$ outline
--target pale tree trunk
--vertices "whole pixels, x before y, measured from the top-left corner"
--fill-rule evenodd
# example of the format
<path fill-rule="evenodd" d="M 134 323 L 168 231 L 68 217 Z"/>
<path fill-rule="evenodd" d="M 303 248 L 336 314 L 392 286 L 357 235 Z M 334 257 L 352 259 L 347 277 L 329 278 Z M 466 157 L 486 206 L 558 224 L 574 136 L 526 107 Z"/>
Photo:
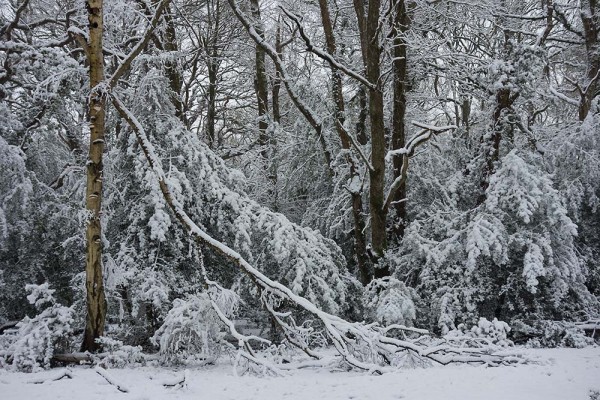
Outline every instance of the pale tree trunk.
<path fill-rule="evenodd" d="M 90 141 L 87 168 L 86 209 L 88 213 L 86 232 L 86 291 L 87 309 L 86 324 L 81 351 L 97 351 L 99 347 L 95 340 L 103 335 L 106 315 L 106 304 L 103 281 L 101 214 L 102 186 L 103 174 L 103 163 L 105 116 L 105 97 L 98 85 L 104 81 L 104 70 L 102 46 L 103 24 L 103 0 L 87 0 L 87 4 L 89 27 L 89 43 L 88 52 L 90 87 L 89 112 Z"/>
<path fill-rule="evenodd" d="M 360 180 L 359 171 L 356 161 L 350 152 L 352 144 L 348 134 L 345 129 L 345 104 L 342 91 L 342 79 L 340 71 L 336 68 L 331 66 L 332 78 L 332 95 L 334 102 L 336 129 L 341 141 L 342 147 L 346 152 L 346 158 L 349 168 L 350 181 Z M 363 215 L 362 192 L 356 185 L 352 185 L 351 194 L 352 213 L 354 224 L 354 249 L 361 281 L 365 285 L 369 283 L 370 279 L 368 259 L 366 247 L 365 228 L 365 223 Z M 325 35 L 326 44 L 328 53 L 335 57 L 337 51 L 335 38 L 327 0 L 319 0 L 320 11 L 322 23 Z"/>

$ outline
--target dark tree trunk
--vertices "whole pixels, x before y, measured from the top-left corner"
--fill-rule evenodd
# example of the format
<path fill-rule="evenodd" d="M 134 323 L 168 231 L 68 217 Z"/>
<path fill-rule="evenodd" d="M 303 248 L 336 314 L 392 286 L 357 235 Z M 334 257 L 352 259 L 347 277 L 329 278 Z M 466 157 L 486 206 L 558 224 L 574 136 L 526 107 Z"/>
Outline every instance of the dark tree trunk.
<path fill-rule="evenodd" d="M 386 227 L 387 211 L 384 206 L 385 163 L 386 149 L 383 94 L 380 77 L 381 76 L 380 65 L 382 48 L 379 42 L 379 21 L 381 4 L 380 0 L 370 0 L 365 14 L 365 3 L 361 0 L 354 0 L 354 6 L 358 22 L 363 60 L 367 80 L 376 86 L 368 89 L 368 97 L 369 103 L 368 107 L 371 132 L 371 162 L 373 169 L 369 171 L 370 182 L 369 197 L 372 253 L 375 260 L 382 256 L 387 246 L 387 236 Z M 386 270 L 379 273 L 387 274 Z"/>
<path fill-rule="evenodd" d="M 597 1 L 595 0 L 581 0 L 581 15 L 586 53 L 587 65 L 586 78 L 584 87 L 580 89 L 581 100 L 579 106 L 579 120 L 582 121 L 586 118 L 590 110 L 593 99 L 597 96 L 600 85 L 598 84 L 600 71 L 600 46 L 598 42 L 598 36 L 600 28 L 600 18 Z"/>
<path fill-rule="evenodd" d="M 265 147 L 268 143 L 268 123 L 267 119 L 268 111 L 268 82 L 266 73 L 265 58 L 265 51 L 258 43 L 255 47 L 255 83 L 254 83 L 258 106 L 258 115 L 259 141 L 264 150 L 261 153 L 264 159 L 268 159 L 268 152 Z M 263 41 L 265 39 L 258 0 L 250 0 L 251 9 L 252 15 L 255 21 L 254 28 Z"/>
<path fill-rule="evenodd" d="M 406 139 L 405 129 L 406 97 L 408 75 L 407 70 L 407 45 L 403 34 L 408 30 L 410 21 L 408 15 L 405 0 L 395 0 L 393 5 L 395 15 L 393 21 L 392 33 L 394 50 L 393 51 L 394 58 L 393 65 L 393 87 L 394 91 L 393 104 L 393 116 L 392 139 L 391 143 L 392 149 L 399 149 L 404 147 Z M 404 235 L 405 228 L 407 224 L 406 191 L 406 183 L 404 180 L 395 193 L 393 200 L 393 208 L 395 211 L 395 220 L 393 226 L 393 233 L 396 239 L 401 239 Z M 401 174 L 403 157 L 394 157 L 393 162 L 393 173 L 394 179 L 398 178 Z"/>
<path fill-rule="evenodd" d="M 332 66 L 332 95 L 334 102 L 336 131 L 340 139 L 342 145 L 342 149 L 346 150 L 346 158 L 349 168 L 350 182 L 360 179 L 357 163 L 350 151 L 352 146 L 351 140 L 344 126 L 345 122 L 345 104 L 342 91 L 342 79 L 340 71 Z M 350 194 L 351 196 L 352 212 L 354 224 L 354 247 L 356 259 L 361 281 L 365 286 L 370 281 L 368 260 L 365 233 L 365 223 L 363 215 L 362 194 L 361 190 L 353 186 Z M 336 52 L 336 43 L 327 0 L 319 0 L 322 23 L 325 35 L 326 44 L 328 53 L 335 56 Z"/>

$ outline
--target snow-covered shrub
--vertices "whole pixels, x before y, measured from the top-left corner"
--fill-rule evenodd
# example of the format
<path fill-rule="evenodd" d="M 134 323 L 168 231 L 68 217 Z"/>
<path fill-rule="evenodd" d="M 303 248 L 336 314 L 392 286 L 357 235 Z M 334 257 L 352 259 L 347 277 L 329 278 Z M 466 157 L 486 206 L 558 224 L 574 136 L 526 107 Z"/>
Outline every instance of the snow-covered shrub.
<path fill-rule="evenodd" d="M 372 318 L 384 325 L 399 324 L 401 325 L 412 326 L 416 316 L 416 311 L 413 299 L 415 295 L 414 290 L 409 288 L 402 282 L 392 277 L 386 277 L 379 279 L 375 279 L 367 286 L 365 294 L 365 303 L 368 311 Z"/>
<path fill-rule="evenodd" d="M 565 347 L 582 348 L 594 345 L 594 339 L 590 337 L 586 336 L 584 330 L 576 326 L 566 322 L 565 334 L 561 341 L 561 346 Z"/>
<path fill-rule="evenodd" d="M 160 347 L 160 354 L 164 362 L 173 363 L 187 363 L 198 361 L 215 360 L 220 354 L 220 348 L 224 337 L 223 326 L 211 303 L 211 299 L 207 292 L 196 295 L 190 295 L 183 299 L 174 299 L 172 308 L 168 313 L 163 324 L 157 331 L 151 341 Z M 215 303 L 224 315 L 231 317 L 237 309 L 239 298 L 234 292 L 228 290 L 217 293 L 215 292 L 210 294 L 215 298 Z"/>
<path fill-rule="evenodd" d="M 430 326 L 434 329 L 439 328 L 443 334 L 461 324 L 475 325 L 481 316 L 492 316 L 506 320 L 517 318 L 533 319 L 568 318 L 575 312 L 591 310 L 596 302 L 585 285 L 588 270 L 576 245 L 577 228 L 563 204 L 563 197 L 556 188 L 551 175 L 544 170 L 541 157 L 515 148 L 500 159 L 480 204 L 469 205 L 466 199 L 470 176 L 450 176 L 451 180 L 457 180 L 450 187 L 423 193 L 424 197 L 435 195 L 446 200 L 428 209 L 407 227 L 401 246 L 395 252 L 393 268 L 396 277 L 416 288 L 419 297 L 427 300 L 430 312 Z"/>
<path fill-rule="evenodd" d="M 33 318 L 26 317 L 16 325 L 17 331 L 5 354 L 5 363 L 10 363 L 14 369 L 29 372 L 33 372 L 50 367 L 52 356 L 57 352 L 69 350 L 69 338 L 73 331 L 74 317 L 72 308 L 57 304 L 53 296 L 54 290 L 50 289 L 48 283 L 40 285 L 26 285 L 26 290 L 30 292 L 28 299 L 41 312 Z"/>
<path fill-rule="evenodd" d="M 514 329 L 516 338 L 523 338 L 527 339 L 527 345 L 531 347 L 562 347 L 583 348 L 594 344 L 594 339 L 586 335 L 583 329 L 571 322 L 565 321 L 558 321 L 542 320 L 527 322 L 516 320 L 512 324 Z"/>
<path fill-rule="evenodd" d="M 95 360 L 96 363 L 109 368 L 123 368 L 130 365 L 134 365 L 136 366 L 145 364 L 145 359 L 142 353 L 142 346 L 136 346 L 124 345 L 122 341 L 117 340 L 106 337 L 99 337 L 96 341 L 101 344 L 103 351 L 102 355 Z"/>
<path fill-rule="evenodd" d="M 495 344 L 504 346 L 513 344 L 508 339 L 508 334 L 511 329 L 507 323 L 503 321 L 499 321 L 496 317 L 491 322 L 485 318 L 480 318 L 477 326 L 472 327 L 470 332 L 476 337 L 490 339 Z"/>
<path fill-rule="evenodd" d="M 445 336 L 446 339 L 451 340 L 462 340 L 471 338 L 476 339 L 482 339 L 488 343 L 504 347 L 513 345 L 512 341 L 508 340 L 508 335 L 511 329 L 507 323 L 496 318 L 490 321 L 483 317 L 479 319 L 477 324 L 469 329 L 468 330 L 464 324 L 461 324 L 454 330 L 448 332 Z"/>

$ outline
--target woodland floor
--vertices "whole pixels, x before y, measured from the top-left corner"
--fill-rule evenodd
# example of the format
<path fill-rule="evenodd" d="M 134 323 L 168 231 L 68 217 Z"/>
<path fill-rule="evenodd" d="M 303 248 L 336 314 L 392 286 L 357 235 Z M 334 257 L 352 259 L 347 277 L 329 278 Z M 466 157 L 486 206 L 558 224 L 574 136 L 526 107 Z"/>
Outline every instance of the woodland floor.
<path fill-rule="evenodd" d="M 16 373 L 0 370 L 0 400 L 68 399 L 83 398 L 87 400 L 108 399 L 124 399 L 147 400 L 151 399 L 240 400 L 258 399 L 263 400 L 324 400 L 335 399 L 378 400 L 395 399 L 418 400 L 470 400 L 509 400 L 513 399 L 532 400 L 593 400 L 600 399 L 600 347 L 581 349 L 524 349 L 523 352 L 537 362 L 533 364 L 491 368 L 479 366 L 459 365 L 443 366 L 420 369 L 407 369 L 381 376 L 373 376 L 358 372 L 332 372 L 322 369 L 310 369 L 296 370 L 283 377 L 272 377 L 234 376 L 231 365 L 226 360 L 219 365 L 194 369 L 190 368 L 188 372 L 188 385 L 184 388 L 166 388 L 161 385 L 183 375 L 183 370 L 148 367 L 125 369 L 113 369 L 108 372 L 121 384 L 128 389 L 129 393 L 121 393 L 91 368 L 83 366 L 72 368 L 73 379 L 65 379 L 33 385 L 32 380 L 47 379 L 57 375 L 58 369 L 31 374 Z"/>

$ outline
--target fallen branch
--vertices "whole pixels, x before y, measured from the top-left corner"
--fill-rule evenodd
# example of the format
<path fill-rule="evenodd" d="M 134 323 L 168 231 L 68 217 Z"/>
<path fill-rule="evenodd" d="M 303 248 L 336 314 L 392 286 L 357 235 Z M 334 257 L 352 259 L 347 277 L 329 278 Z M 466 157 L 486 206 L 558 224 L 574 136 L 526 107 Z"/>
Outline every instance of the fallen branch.
<path fill-rule="evenodd" d="M 214 299 L 215 293 L 222 293 L 227 290 L 214 281 L 209 279 L 204 265 L 202 254 L 200 252 L 200 263 L 201 271 L 207 290 L 211 305 L 220 320 L 228 329 L 231 335 L 237 340 L 239 349 L 234 366 L 234 373 L 237 374 L 237 368 L 242 358 L 260 367 L 264 373 L 269 373 L 276 376 L 283 376 L 284 374 L 281 370 L 271 363 L 256 356 L 256 354 L 249 341 L 255 341 L 269 345 L 272 343 L 268 340 L 254 335 L 244 335 L 238 332 L 233 321 L 224 314 Z"/>
<path fill-rule="evenodd" d="M 123 393 L 128 393 L 129 389 L 127 388 L 122 384 L 117 381 L 112 375 L 108 373 L 108 371 L 103 368 L 99 367 L 95 367 L 94 369 L 97 374 L 104 378 L 107 382 L 113 386 L 118 390 Z"/>
<path fill-rule="evenodd" d="M 181 377 L 170 380 L 162 383 L 162 386 L 166 388 L 182 388 L 187 387 L 187 383 L 189 376 L 189 370 L 185 369 L 183 374 Z"/>
<path fill-rule="evenodd" d="M 35 379 L 28 381 L 28 383 L 35 384 L 41 384 L 48 383 L 54 381 L 58 381 L 64 378 L 72 379 L 73 375 L 71 370 L 67 368 L 61 371 L 60 371 L 52 377 L 51 378 L 43 379 Z"/>
<path fill-rule="evenodd" d="M 94 359 L 90 353 L 84 352 L 79 353 L 69 353 L 55 354 L 52 358 L 52 362 L 56 362 L 60 363 L 71 364 L 92 363 Z M 99 353 L 95 356 L 101 356 Z"/>

